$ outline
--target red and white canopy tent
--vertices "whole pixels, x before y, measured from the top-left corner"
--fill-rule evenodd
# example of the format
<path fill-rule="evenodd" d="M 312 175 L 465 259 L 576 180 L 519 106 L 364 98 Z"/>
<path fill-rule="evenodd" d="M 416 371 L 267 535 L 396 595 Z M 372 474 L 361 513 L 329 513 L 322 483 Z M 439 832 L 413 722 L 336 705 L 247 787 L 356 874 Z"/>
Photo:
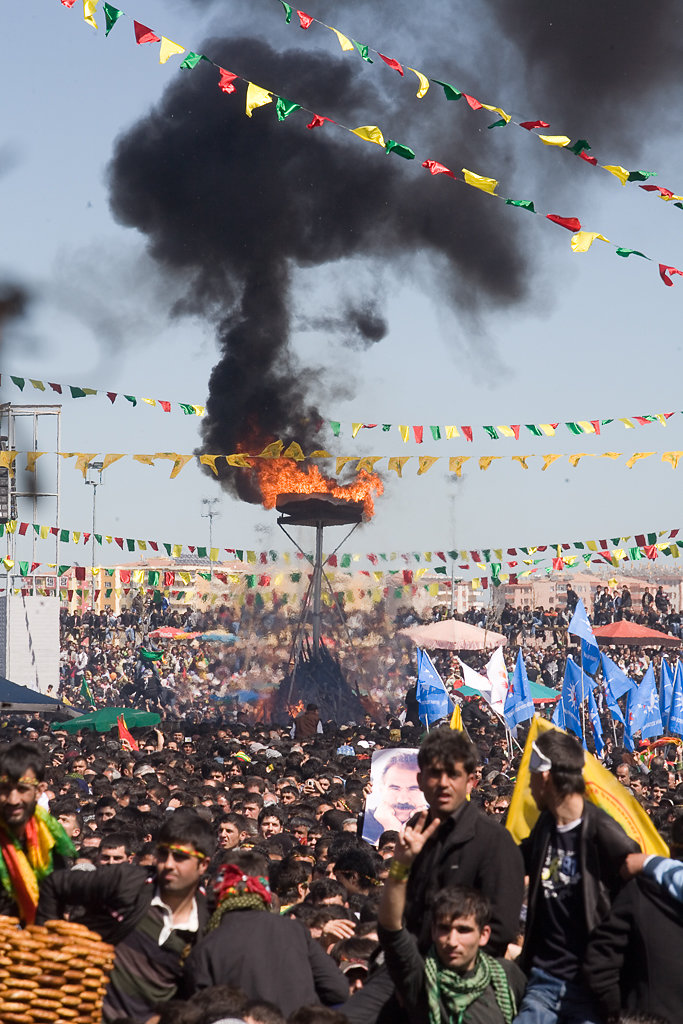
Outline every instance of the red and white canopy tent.
<path fill-rule="evenodd" d="M 418 625 L 399 630 L 399 635 L 405 636 L 419 646 L 428 649 L 461 650 L 486 650 L 507 645 L 507 638 L 501 634 L 454 619 L 447 619 L 424 625 Z"/>
<path fill-rule="evenodd" d="M 623 620 L 594 628 L 593 633 L 600 646 L 620 645 L 624 646 L 665 647 L 681 647 L 681 639 L 649 628 L 637 623 Z"/>

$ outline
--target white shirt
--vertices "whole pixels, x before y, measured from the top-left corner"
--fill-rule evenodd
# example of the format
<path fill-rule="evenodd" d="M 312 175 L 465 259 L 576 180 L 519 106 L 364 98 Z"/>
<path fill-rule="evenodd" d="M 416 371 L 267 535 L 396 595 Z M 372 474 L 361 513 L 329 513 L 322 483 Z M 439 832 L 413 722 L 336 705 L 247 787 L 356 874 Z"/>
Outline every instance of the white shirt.
<path fill-rule="evenodd" d="M 163 920 L 163 925 L 159 936 L 158 945 L 161 946 L 168 940 L 173 930 L 180 930 L 194 932 L 199 931 L 199 924 L 198 911 L 196 899 L 193 899 L 189 915 L 186 921 L 180 922 L 174 922 L 172 909 L 161 899 L 158 888 L 150 905 L 162 908 Z"/>

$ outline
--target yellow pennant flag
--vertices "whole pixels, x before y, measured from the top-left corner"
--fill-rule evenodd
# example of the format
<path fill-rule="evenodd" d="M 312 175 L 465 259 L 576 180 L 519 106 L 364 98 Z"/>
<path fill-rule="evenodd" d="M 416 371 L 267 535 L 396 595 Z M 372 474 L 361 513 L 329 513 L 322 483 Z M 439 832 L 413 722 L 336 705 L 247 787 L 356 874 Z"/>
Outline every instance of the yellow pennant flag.
<path fill-rule="evenodd" d="M 41 525 L 39 534 L 41 539 L 47 539 L 50 533 L 50 527 Z"/>
<path fill-rule="evenodd" d="M 351 129 L 351 132 L 360 138 L 368 142 L 374 143 L 379 145 L 383 148 L 385 148 L 386 144 L 381 131 L 378 126 L 370 125 L 366 126 L 361 126 L 355 129 Z"/>
<path fill-rule="evenodd" d="M 495 460 L 499 460 L 503 457 L 489 456 L 482 456 L 479 460 L 479 466 L 480 470 L 485 471 L 490 467 L 491 463 Z"/>
<path fill-rule="evenodd" d="M 644 853 L 668 856 L 668 847 L 635 797 L 589 752 L 585 752 L 584 775 L 587 799 L 610 815 L 641 848 Z M 531 795 L 529 765 L 532 744 L 542 732 L 556 727 L 549 722 L 534 715 L 531 723 L 508 812 L 506 826 L 517 844 L 528 835 L 539 817 L 539 812 Z"/>
<path fill-rule="evenodd" d="M 404 443 L 407 443 L 409 439 L 409 427 L 406 425 L 399 425 L 398 429 L 401 437 Z"/>
<path fill-rule="evenodd" d="M 570 465 L 574 468 L 576 468 L 581 458 L 586 457 L 595 457 L 591 454 L 587 453 L 579 453 L 571 455 L 568 457 Z"/>
<path fill-rule="evenodd" d="M 252 463 L 249 457 L 240 453 L 236 453 L 225 456 L 227 464 L 233 467 L 246 468 L 251 468 Z"/>
<path fill-rule="evenodd" d="M 343 456 L 336 459 L 335 474 L 338 476 L 346 465 L 351 462 L 356 460 L 356 456 Z"/>
<path fill-rule="evenodd" d="M 646 452 L 642 453 L 634 453 L 631 457 L 626 463 L 626 468 L 632 468 L 637 461 L 641 460 L 656 454 L 655 452 Z"/>
<path fill-rule="evenodd" d="M 449 457 L 449 472 L 455 472 L 458 477 L 461 476 L 464 463 L 469 460 L 470 457 L 466 456 Z"/>
<path fill-rule="evenodd" d="M 45 383 L 39 380 L 29 379 L 32 386 L 35 390 L 45 391 Z"/>
<path fill-rule="evenodd" d="M 462 171 L 466 183 L 471 186 L 484 191 L 495 196 L 495 190 L 498 184 L 497 180 L 495 179 L 482 176 L 463 168 Z"/>
<path fill-rule="evenodd" d="M 515 433 L 511 426 L 507 425 L 497 425 L 497 430 L 505 437 L 511 438 L 515 437 Z"/>
<path fill-rule="evenodd" d="M 543 144 L 548 146 L 565 147 L 571 142 L 570 138 L 562 135 L 552 136 L 539 134 L 538 137 Z"/>
<path fill-rule="evenodd" d="M 389 458 L 388 466 L 388 470 L 396 472 L 399 477 L 402 477 L 402 471 L 404 466 L 410 458 L 410 456 L 406 456 L 402 457 L 393 457 Z"/>
<path fill-rule="evenodd" d="M 84 21 L 96 29 L 98 28 L 97 24 L 95 21 L 94 16 L 97 6 L 98 0 L 83 0 Z"/>
<path fill-rule="evenodd" d="M 216 466 L 216 459 L 221 456 L 213 455 L 208 455 L 204 454 L 199 457 L 199 462 L 204 465 L 208 465 L 217 477 L 218 473 Z"/>
<path fill-rule="evenodd" d="M 182 583 L 187 586 L 191 584 L 192 580 L 190 572 L 186 571 L 179 571 L 178 575 Z"/>
<path fill-rule="evenodd" d="M 162 35 L 160 47 L 159 63 L 162 64 L 166 63 L 171 56 L 177 55 L 182 53 L 185 51 L 185 47 L 172 41 Z"/>
<path fill-rule="evenodd" d="M 559 454 L 548 454 L 543 456 L 543 462 L 542 471 L 545 471 L 551 465 L 563 456 Z"/>
<path fill-rule="evenodd" d="M 419 88 L 417 94 L 416 93 L 417 98 L 423 98 L 429 89 L 430 85 L 428 78 L 416 69 L 409 67 L 408 70 L 412 71 L 417 77 L 419 81 Z"/>
<path fill-rule="evenodd" d="M 630 172 L 625 168 L 619 165 L 602 165 L 605 170 L 620 180 L 623 186 L 625 186 Z"/>
<path fill-rule="evenodd" d="M 539 426 L 545 436 L 555 436 L 556 429 L 552 424 L 546 423 L 540 423 Z"/>
<path fill-rule="evenodd" d="M 352 423 L 352 438 L 356 437 L 363 425 L 362 423 Z"/>
<path fill-rule="evenodd" d="M 173 544 L 171 549 L 172 551 L 172 557 L 177 558 L 181 556 L 182 552 L 182 545 L 178 544 Z"/>
<path fill-rule="evenodd" d="M 627 429 L 635 429 L 635 425 L 630 419 L 626 418 L 620 418 L 620 422 L 622 422 Z"/>
<path fill-rule="evenodd" d="M 594 433 L 596 432 L 594 424 L 590 421 L 577 421 L 579 425 L 583 429 L 584 433 Z"/>
<path fill-rule="evenodd" d="M 378 461 L 384 457 L 382 456 L 376 456 L 372 457 L 364 457 L 358 460 L 355 470 L 358 473 L 363 470 L 369 473 L 373 473 L 375 464 Z"/>
<path fill-rule="evenodd" d="M 102 465 L 102 472 L 111 465 L 118 461 L 124 457 L 124 453 L 109 453 L 104 455 Z"/>
<path fill-rule="evenodd" d="M 277 440 L 272 442 L 263 449 L 259 457 L 264 458 L 275 458 L 280 457 L 284 447 L 282 440 Z"/>
<path fill-rule="evenodd" d="M 173 466 L 170 475 L 170 479 L 176 478 L 188 462 L 193 459 L 193 455 L 184 455 L 172 452 L 170 453 L 156 453 L 154 457 L 160 459 L 165 459 L 173 461 Z"/>
<path fill-rule="evenodd" d="M 460 704 L 456 702 L 450 721 L 450 728 L 453 730 L 463 731 L 463 724 Z"/>
<path fill-rule="evenodd" d="M 598 457 L 609 458 L 615 460 L 620 458 L 622 453 L 612 452 L 605 452 Z"/>
<path fill-rule="evenodd" d="M 209 560 L 212 562 L 217 562 L 219 559 L 220 549 L 211 547 L 209 551 Z"/>
<path fill-rule="evenodd" d="M 201 405 L 191 405 L 195 415 L 202 417 L 205 413 L 205 407 Z"/>
<path fill-rule="evenodd" d="M 15 451 L 0 451 L 0 468 L 7 469 L 10 477 L 13 477 L 13 467 L 18 453 Z"/>
<path fill-rule="evenodd" d="M 96 453 L 77 453 L 77 456 L 75 464 L 76 469 L 82 472 L 83 478 L 85 479 L 90 462 L 95 458 Z"/>
<path fill-rule="evenodd" d="M 44 452 L 28 452 L 27 457 L 26 472 L 35 472 L 35 465 L 38 458 L 45 454 Z"/>
<path fill-rule="evenodd" d="M 148 550 L 147 549 L 147 545 L 146 541 L 141 540 L 137 540 L 138 549 L 144 551 Z"/>
<path fill-rule="evenodd" d="M 354 46 L 350 39 L 334 27 L 329 26 L 330 30 L 335 34 L 343 51 L 354 51 Z"/>
<path fill-rule="evenodd" d="M 15 561 L 8 557 L 2 558 L 2 562 L 5 567 L 8 572 L 14 567 Z"/>
<path fill-rule="evenodd" d="M 291 459 L 295 461 L 301 461 L 305 460 L 305 455 L 300 445 L 296 442 L 291 442 L 290 444 L 283 453 L 282 457 Z"/>
<path fill-rule="evenodd" d="M 145 465 L 154 466 L 155 464 L 153 455 L 144 454 L 133 454 L 133 460 Z"/>
<path fill-rule="evenodd" d="M 610 240 L 598 232 L 580 231 L 572 236 L 571 241 L 571 248 L 574 253 L 583 253 L 589 250 L 594 241 L 598 239 L 609 243 Z"/>
<path fill-rule="evenodd" d="M 72 541 L 76 544 L 78 544 L 80 540 L 81 535 L 81 531 L 73 531 L 72 534 Z"/>
<path fill-rule="evenodd" d="M 332 456 L 327 450 L 321 449 L 319 450 L 315 450 L 309 453 L 308 460 L 316 458 L 327 459 L 332 458 Z"/>
<path fill-rule="evenodd" d="M 248 86 L 246 100 L 246 115 L 251 118 L 253 110 L 257 108 L 268 104 L 272 102 L 272 94 L 266 90 L 249 81 Z"/>
<path fill-rule="evenodd" d="M 506 124 L 510 122 L 511 118 L 511 115 L 507 114 L 503 109 L 489 104 L 482 103 L 481 106 L 489 111 L 498 113 L 502 117 Z"/>
<path fill-rule="evenodd" d="M 674 451 L 670 452 L 666 452 L 662 454 L 662 462 L 668 462 L 672 467 L 674 469 L 678 468 L 678 464 L 680 459 L 683 455 L 683 451 Z"/>
<path fill-rule="evenodd" d="M 528 470 L 527 459 L 532 456 L 512 456 L 512 460 L 517 462 L 521 465 L 523 469 Z"/>
<path fill-rule="evenodd" d="M 457 427 L 454 425 L 446 425 L 444 428 L 445 432 L 445 436 L 447 440 L 459 437 L 460 436 Z"/>
<path fill-rule="evenodd" d="M 150 398 L 141 397 L 142 402 L 151 406 L 156 406 L 156 402 L 154 399 Z"/>
<path fill-rule="evenodd" d="M 136 570 L 132 570 L 131 575 L 131 581 L 137 585 L 141 585 L 144 581 L 144 574 L 142 569 L 138 569 Z"/>
<path fill-rule="evenodd" d="M 438 461 L 439 457 L 427 456 L 419 456 L 419 467 L 417 475 L 423 475 Z"/>

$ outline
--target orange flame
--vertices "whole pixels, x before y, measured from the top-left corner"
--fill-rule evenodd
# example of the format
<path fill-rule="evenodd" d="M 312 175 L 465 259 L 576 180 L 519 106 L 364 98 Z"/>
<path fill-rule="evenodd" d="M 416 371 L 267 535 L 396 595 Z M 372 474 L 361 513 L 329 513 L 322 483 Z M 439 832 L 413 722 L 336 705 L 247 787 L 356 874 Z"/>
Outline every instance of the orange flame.
<path fill-rule="evenodd" d="M 311 465 L 303 470 L 294 459 L 280 458 L 255 460 L 255 468 L 265 508 L 275 508 L 277 496 L 286 493 L 313 494 L 328 494 L 336 498 L 356 502 L 363 502 L 363 519 L 368 520 L 374 515 L 374 503 L 373 494 L 381 495 L 384 489 L 383 482 L 377 474 L 371 474 L 364 470 L 357 474 L 356 480 L 348 485 L 341 485 L 324 475 L 317 466 Z"/>

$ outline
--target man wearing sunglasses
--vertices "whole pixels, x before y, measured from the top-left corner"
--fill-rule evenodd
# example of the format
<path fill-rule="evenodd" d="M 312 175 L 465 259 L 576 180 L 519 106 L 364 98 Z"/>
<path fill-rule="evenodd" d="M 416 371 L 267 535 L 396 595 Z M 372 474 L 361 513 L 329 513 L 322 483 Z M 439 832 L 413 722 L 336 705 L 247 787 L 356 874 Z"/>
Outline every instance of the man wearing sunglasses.
<path fill-rule="evenodd" d="M 179 808 L 163 825 L 158 835 L 154 870 L 124 863 L 104 867 L 88 872 L 55 871 L 41 891 L 37 915 L 37 922 L 63 917 L 69 908 L 80 905 L 85 910 L 81 921 L 116 947 L 115 964 L 103 1006 L 103 1022 L 124 1018 L 143 1024 L 153 1015 L 153 1007 L 175 997 L 187 953 L 202 932 L 208 919 L 205 897 L 200 887 L 215 849 L 215 839 L 210 825 L 193 810 Z"/>

